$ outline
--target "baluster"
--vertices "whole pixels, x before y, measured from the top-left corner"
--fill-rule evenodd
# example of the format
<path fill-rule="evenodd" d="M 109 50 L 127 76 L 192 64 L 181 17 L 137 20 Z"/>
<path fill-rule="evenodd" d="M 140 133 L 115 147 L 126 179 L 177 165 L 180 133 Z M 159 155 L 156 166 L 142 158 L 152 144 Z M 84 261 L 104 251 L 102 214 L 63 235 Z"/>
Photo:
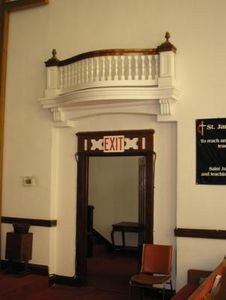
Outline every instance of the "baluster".
<path fill-rule="evenodd" d="M 106 57 L 104 56 L 101 58 L 102 62 L 102 72 L 101 81 L 105 81 L 106 79 Z"/>
<path fill-rule="evenodd" d="M 59 68 L 60 74 L 60 89 L 63 89 L 63 67 L 61 67 Z"/>
<path fill-rule="evenodd" d="M 84 60 L 82 60 L 80 61 L 81 65 L 81 72 L 80 70 L 81 74 L 81 84 L 83 84 L 84 80 Z"/>
<path fill-rule="evenodd" d="M 96 67 L 96 72 L 95 81 L 99 81 L 99 74 L 100 70 L 99 61 L 99 57 L 95 57 Z"/>
<path fill-rule="evenodd" d="M 83 82 L 83 61 L 81 61 L 83 60 L 79 61 L 80 67 L 80 84 L 84 83 Z"/>
<path fill-rule="evenodd" d="M 74 69 L 74 64 L 71 64 L 71 87 L 75 86 L 74 85 L 74 77 L 75 76 Z"/>
<path fill-rule="evenodd" d="M 82 83 L 87 83 L 87 59 L 85 59 L 84 62 L 84 82 Z"/>
<path fill-rule="evenodd" d="M 81 84 L 83 84 L 85 79 L 84 80 L 85 74 L 85 69 L 84 60 L 81 60 Z"/>
<path fill-rule="evenodd" d="M 158 78 L 159 68 L 158 59 L 159 61 L 159 56 L 157 55 L 154 56 L 155 62 L 155 78 L 157 81 Z"/>
<path fill-rule="evenodd" d="M 90 81 L 93 82 L 94 80 L 94 59 L 92 56 L 91 61 L 91 68 Z"/>
<path fill-rule="evenodd" d="M 70 78 L 71 76 L 70 81 L 70 86 L 73 87 L 74 77 L 74 68 L 73 64 L 70 64 L 70 73 L 71 75 Z"/>
<path fill-rule="evenodd" d="M 77 79 L 77 85 L 79 85 L 79 62 L 76 62 L 77 68 L 77 73 L 76 71 L 77 75 L 77 77 L 76 75 Z"/>
<path fill-rule="evenodd" d="M 65 87 L 65 68 L 66 67 L 62 66 L 62 89 L 66 88 Z"/>
<path fill-rule="evenodd" d="M 86 79 L 86 83 L 90 82 L 89 81 L 89 59 L 86 59 L 86 77 L 85 75 Z"/>
<path fill-rule="evenodd" d="M 130 54 L 128 57 L 128 80 L 132 80 L 132 57 Z"/>
<path fill-rule="evenodd" d="M 110 56 L 108 56 L 108 61 L 109 65 L 108 69 L 109 71 L 108 76 L 108 80 L 111 81 L 112 79 L 112 57 Z"/>
<path fill-rule="evenodd" d="M 86 83 L 86 58 L 83 62 L 83 84 Z"/>
<path fill-rule="evenodd" d="M 138 57 L 136 54 L 134 58 L 135 58 L 135 80 L 138 80 L 139 79 L 139 75 L 138 62 Z"/>
<path fill-rule="evenodd" d="M 80 85 L 81 81 L 81 61 L 78 61 L 77 65 L 78 63 L 78 73 L 77 71 L 78 77 L 78 85 Z"/>
<path fill-rule="evenodd" d="M 71 82 L 72 76 L 71 65 L 69 65 L 67 66 L 68 72 L 68 87 L 71 87 Z"/>
<path fill-rule="evenodd" d="M 121 72 L 121 79 L 122 81 L 125 80 L 125 57 L 123 56 L 121 56 L 121 69 L 122 67 Z"/>
<path fill-rule="evenodd" d="M 146 75 L 145 72 L 146 74 L 145 69 L 145 56 L 143 55 L 141 55 L 141 80 L 145 80 L 146 79 Z"/>
<path fill-rule="evenodd" d="M 148 55 L 148 79 L 151 80 L 152 78 L 152 55 Z"/>
<path fill-rule="evenodd" d="M 84 64 L 83 66 L 84 63 L 82 59 L 80 62 L 80 84 L 83 84 L 84 78 Z"/>
<path fill-rule="evenodd" d="M 118 65 L 119 59 L 118 61 L 118 56 L 114 56 L 115 71 L 114 80 L 118 80 Z"/>
<path fill-rule="evenodd" d="M 67 67 L 65 66 L 63 67 L 64 73 L 63 87 L 63 89 L 65 89 L 67 88 Z"/>
<path fill-rule="evenodd" d="M 82 61 L 79 61 L 79 72 L 80 84 L 82 84 L 82 82 L 83 78 L 81 77 L 83 76 L 82 72 L 83 74 L 82 69 Z"/>
<path fill-rule="evenodd" d="M 66 73 L 65 66 L 63 66 L 63 89 L 67 88 L 66 87 L 66 81 L 65 76 L 66 78 Z"/>
<path fill-rule="evenodd" d="M 77 63 L 74 63 L 74 86 L 77 86 L 78 82 L 77 84 Z"/>
<path fill-rule="evenodd" d="M 70 69 L 69 71 L 69 65 L 67 65 L 66 68 L 66 74 L 67 72 L 66 79 L 66 83 L 67 89 L 70 85 L 70 71 L 69 73 Z"/>

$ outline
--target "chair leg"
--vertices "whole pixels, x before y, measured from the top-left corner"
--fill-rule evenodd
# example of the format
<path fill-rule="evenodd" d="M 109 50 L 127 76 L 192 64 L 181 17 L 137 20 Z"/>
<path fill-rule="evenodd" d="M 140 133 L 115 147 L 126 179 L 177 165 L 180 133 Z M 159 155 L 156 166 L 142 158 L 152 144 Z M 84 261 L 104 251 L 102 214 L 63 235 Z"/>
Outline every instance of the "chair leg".
<path fill-rule="evenodd" d="M 143 288 L 140 288 L 140 299 L 143 300 Z"/>
<path fill-rule="evenodd" d="M 173 291 L 172 280 L 170 278 L 170 282 L 171 292 Z"/>
<path fill-rule="evenodd" d="M 129 286 L 129 300 L 133 299 L 131 297 L 131 283 Z"/>
<path fill-rule="evenodd" d="M 163 284 L 163 295 L 162 299 L 165 300 L 165 284 Z"/>

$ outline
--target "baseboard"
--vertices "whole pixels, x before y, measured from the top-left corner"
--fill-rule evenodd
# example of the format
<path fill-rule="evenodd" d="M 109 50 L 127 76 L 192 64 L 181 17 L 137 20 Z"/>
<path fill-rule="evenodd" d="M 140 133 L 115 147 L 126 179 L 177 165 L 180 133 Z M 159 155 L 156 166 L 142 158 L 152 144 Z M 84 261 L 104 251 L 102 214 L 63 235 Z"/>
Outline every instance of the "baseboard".
<path fill-rule="evenodd" d="M 50 286 L 55 284 L 71 286 L 77 287 L 81 287 L 82 285 L 81 281 L 78 278 L 74 277 L 63 276 L 55 274 L 53 274 L 49 275 L 49 271 L 48 266 L 42 265 L 33 264 L 29 264 L 29 273 L 32 274 L 40 275 L 45 276 L 49 276 L 49 284 Z M 10 263 L 8 260 L 2 260 L 0 261 L 1 265 L 1 270 L 2 270 L 8 273 L 23 274 L 23 272 L 25 267 L 25 263 L 23 262 L 19 262 L 15 261 Z"/>
<path fill-rule="evenodd" d="M 55 274 L 51 274 L 50 276 L 49 274 L 49 284 L 50 286 L 56 284 L 61 285 L 65 285 L 70 286 L 79 287 L 81 286 L 78 279 L 75 277 L 63 276 Z"/>
<path fill-rule="evenodd" d="M 10 263 L 8 260 L 1 260 L 1 269 L 5 271 L 13 272 L 18 273 L 24 270 L 25 266 L 25 263 L 23 262 L 11 262 L 11 266 Z M 49 271 L 48 266 L 44 265 L 30 264 L 29 262 L 29 271 L 30 273 L 44 276 L 48 276 L 49 275 Z"/>

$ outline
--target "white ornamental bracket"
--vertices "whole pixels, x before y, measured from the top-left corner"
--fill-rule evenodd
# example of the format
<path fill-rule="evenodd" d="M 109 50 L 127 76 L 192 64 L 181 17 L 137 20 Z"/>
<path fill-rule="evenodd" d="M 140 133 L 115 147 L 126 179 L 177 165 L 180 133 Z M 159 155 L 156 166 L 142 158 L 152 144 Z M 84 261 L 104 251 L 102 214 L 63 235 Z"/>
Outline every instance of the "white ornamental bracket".
<path fill-rule="evenodd" d="M 171 115 L 171 106 L 172 100 L 170 99 L 161 99 L 159 100 L 160 110 L 160 115 L 162 116 Z"/>

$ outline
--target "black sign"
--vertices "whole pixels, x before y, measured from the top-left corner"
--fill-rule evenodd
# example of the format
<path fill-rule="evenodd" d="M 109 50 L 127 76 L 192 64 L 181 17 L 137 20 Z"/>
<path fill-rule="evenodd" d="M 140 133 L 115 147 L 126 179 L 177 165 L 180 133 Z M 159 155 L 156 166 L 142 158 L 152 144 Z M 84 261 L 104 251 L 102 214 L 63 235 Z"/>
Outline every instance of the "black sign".
<path fill-rule="evenodd" d="M 196 175 L 196 179 L 198 184 L 212 184 L 219 185 L 226 184 L 226 119 L 221 118 L 217 119 L 208 119 L 196 120 L 196 168 L 197 166 Z"/>

